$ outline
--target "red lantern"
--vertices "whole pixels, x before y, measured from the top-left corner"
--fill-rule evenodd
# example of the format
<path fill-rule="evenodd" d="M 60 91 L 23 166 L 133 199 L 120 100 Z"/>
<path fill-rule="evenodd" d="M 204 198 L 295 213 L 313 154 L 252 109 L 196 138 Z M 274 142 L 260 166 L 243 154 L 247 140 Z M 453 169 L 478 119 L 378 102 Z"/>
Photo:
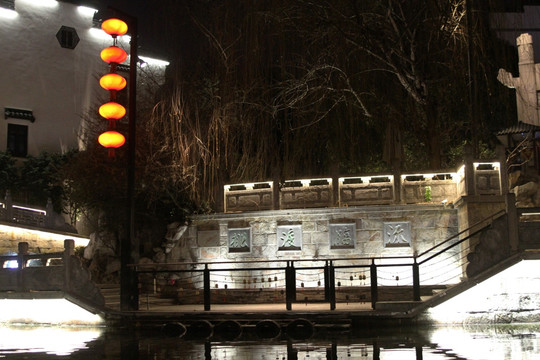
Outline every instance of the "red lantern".
<path fill-rule="evenodd" d="M 98 141 L 103 147 L 110 148 L 117 148 L 122 146 L 125 142 L 125 137 L 121 134 L 115 131 L 106 131 L 99 136 Z"/>
<path fill-rule="evenodd" d="M 119 36 L 121 36 L 127 33 L 128 28 L 127 24 L 123 21 L 119 19 L 115 18 L 110 18 L 112 19 L 105 20 L 102 24 L 102 29 L 108 34 L 114 37 Z"/>
<path fill-rule="evenodd" d="M 107 119 L 117 119 L 115 120 L 122 118 L 126 113 L 126 109 L 121 105 L 115 102 L 109 102 L 100 106 L 99 111 L 100 115 L 103 117 Z"/>
<path fill-rule="evenodd" d="M 109 90 L 119 91 L 125 88 L 125 87 L 127 83 L 126 79 L 119 75 L 115 73 L 109 73 L 100 78 L 100 84 L 103 89 L 111 91 Z"/>
<path fill-rule="evenodd" d="M 122 49 L 116 46 L 111 46 L 106 48 L 101 51 L 101 59 L 106 62 L 110 64 L 111 63 L 117 63 L 117 64 L 121 63 L 127 59 L 127 53 Z"/>
<path fill-rule="evenodd" d="M 98 141 L 101 145 L 109 149 L 109 157 L 114 157 L 114 149 L 122 146 L 125 142 L 125 137 L 113 129 L 117 128 L 115 121 L 126 115 L 126 109 L 121 105 L 115 102 L 116 98 L 116 92 L 125 88 L 127 82 L 125 78 L 116 73 L 117 64 L 124 62 L 127 58 L 127 53 L 122 49 L 117 46 L 116 37 L 123 35 L 127 32 L 128 26 L 124 21 L 114 18 L 103 21 L 102 28 L 105 32 L 113 37 L 113 45 L 100 51 L 102 60 L 111 65 L 109 73 L 101 77 L 100 82 L 100 86 L 110 92 L 110 101 L 100 106 L 99 111 L 100 115 L 109 121 L 109 131 L 104 132 L 99 136 Z"/>

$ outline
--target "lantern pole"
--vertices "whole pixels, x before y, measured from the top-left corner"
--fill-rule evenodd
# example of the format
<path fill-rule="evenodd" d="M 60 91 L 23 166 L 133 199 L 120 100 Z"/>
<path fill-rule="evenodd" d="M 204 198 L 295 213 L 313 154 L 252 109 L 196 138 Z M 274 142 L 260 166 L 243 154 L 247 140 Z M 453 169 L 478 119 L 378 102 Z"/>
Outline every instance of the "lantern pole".
<path fill-rule="evenodd" d="M 127 187 L 127 195 L 129 203 L 128 229 L 129 229 L 122 252 L 122 258 L 124 263 L 124 271 L 128 270 L 125 281 L 124 298 L 123 305 L 130 310 L 138 310 L 139 304 L 137 275 L 134 268 L 129 268 L 126 263 L 129 259 L 134 265 L 139 259 L 139 245 L 135 235 L 135 200 L 134 191 L 135 169 L 136 145 L 136 80 L 138 58 L 137 54 L 138 40 L 137 18 L 130 17 L 131 22 L 130 67 L 129 85 L 128 150 Z"/>
<path fill-rule="evenodd" d="M 120 246 L 121 250 L 120 289 L 120 306 L 122 311 L 134 311 L 138 310 L 139 305 L 137 276 L 135 270 L 128 264 L 136 264 L 139 259 L 139 248 L 137 240 L 135 236 L 135 203 L 134 188 L 135 172 L 136 138 L 136 85 L 138 36 L 137 18 L 127 14 L 115 8 L 109 7 L 109 9 L 125 18 L 128 25 L 130 37 L 130 62 L 128 99 L 129 103 L 128 108 L 128 134 L 127 141 L 128 149 L 127 172 L 127 201 L 128 201 L 126 221 L 126 234 L 121 240 Z"/>

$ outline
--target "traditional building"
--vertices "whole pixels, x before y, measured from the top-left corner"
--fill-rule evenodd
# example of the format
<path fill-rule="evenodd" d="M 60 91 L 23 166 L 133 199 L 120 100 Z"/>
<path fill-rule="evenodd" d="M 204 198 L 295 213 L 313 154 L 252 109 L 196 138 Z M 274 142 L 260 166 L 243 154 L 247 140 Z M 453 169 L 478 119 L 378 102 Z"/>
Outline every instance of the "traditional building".
<path fill-rule="evenodd" d="M 84 147 L 85 119 L 97 117 L 97 105 L 109 95 L 99 85 L 98 78 L 108 71 L 108 65 L 101 60 L 99 55 L 102 49 L 112 45 L 111 37 L 100 30 L 100 12 L 96 9 L 76 4 L 72 1 L 40 0 L 0 0 L 0 92 L 0 104 L 4 112 L 4 118 L 0 125 L 0 151 L 8 151 L 16 157 L 34 156 L 43 151 L 52 152 L 64 152 L 70 149 L 80 149 Z M 139 56 L 139 64 L 154 67 L 151 73 L 162 76 L 168 63 Z M 129 36 L 123 36 L 118 45 L 129 53 Z M 125 70 L 124 77 L 128 76 L 128 66 L 121 66 L 119 71 Z M 129 59 L 123 64 L 129 64 Z"/>

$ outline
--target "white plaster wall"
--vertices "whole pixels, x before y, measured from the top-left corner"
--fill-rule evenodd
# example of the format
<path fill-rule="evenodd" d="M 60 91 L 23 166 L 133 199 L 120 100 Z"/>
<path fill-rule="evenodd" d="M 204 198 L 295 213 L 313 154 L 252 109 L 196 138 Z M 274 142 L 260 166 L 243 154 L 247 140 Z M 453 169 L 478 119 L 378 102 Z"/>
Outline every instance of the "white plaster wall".
<path fill-rule="evenodd" d="M 80 147 L 78 141 L 82 128 L 84 116 L 91 111 L 92 117 L 100 104 L 108 100 L 108 92 L 99 87 L 98 78 L 108 72 L 108 65 L 100 59 L 99 55 L 102 49 L 112 45 L 112 38 L 98 29 L 92 28 L 93 11 L 83 10 L 79 6 L 52 0 L 15 0 L 16 16 L 11 18 L 0 15 L 0 106 L 2 110 L 7 107 L 34 111 L 35 122 L 10 118 L 0 120 L 0 151 L 5 151 L 7 146 L 7 123 L 24 125 L 28 126 L 28 155 L 36 155 L 42 151 L 57 152 Z M 55 37 L 62 25 L 75 28 L 80 39 L 74 50 L 62 48 Z M 125 36 L 120 46 L 129 53 L 129 37 Z M 166 65 L 159 65 L 158 71 L 163 72 Z"/>

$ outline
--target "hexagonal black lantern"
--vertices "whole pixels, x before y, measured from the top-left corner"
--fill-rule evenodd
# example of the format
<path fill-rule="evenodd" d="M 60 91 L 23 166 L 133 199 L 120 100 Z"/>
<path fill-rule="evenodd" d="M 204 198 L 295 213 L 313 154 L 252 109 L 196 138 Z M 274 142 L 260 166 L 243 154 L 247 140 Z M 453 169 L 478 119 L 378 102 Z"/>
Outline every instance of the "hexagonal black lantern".
<path fill-rule="evenodd" d="M 80 40 L 77 33 L 75 28 L 70 27 L 66 26 L 62 26 L 59 30 L 56 35 L 57 40 L 62 48 L 73 49 L 75 48 Z"/>

